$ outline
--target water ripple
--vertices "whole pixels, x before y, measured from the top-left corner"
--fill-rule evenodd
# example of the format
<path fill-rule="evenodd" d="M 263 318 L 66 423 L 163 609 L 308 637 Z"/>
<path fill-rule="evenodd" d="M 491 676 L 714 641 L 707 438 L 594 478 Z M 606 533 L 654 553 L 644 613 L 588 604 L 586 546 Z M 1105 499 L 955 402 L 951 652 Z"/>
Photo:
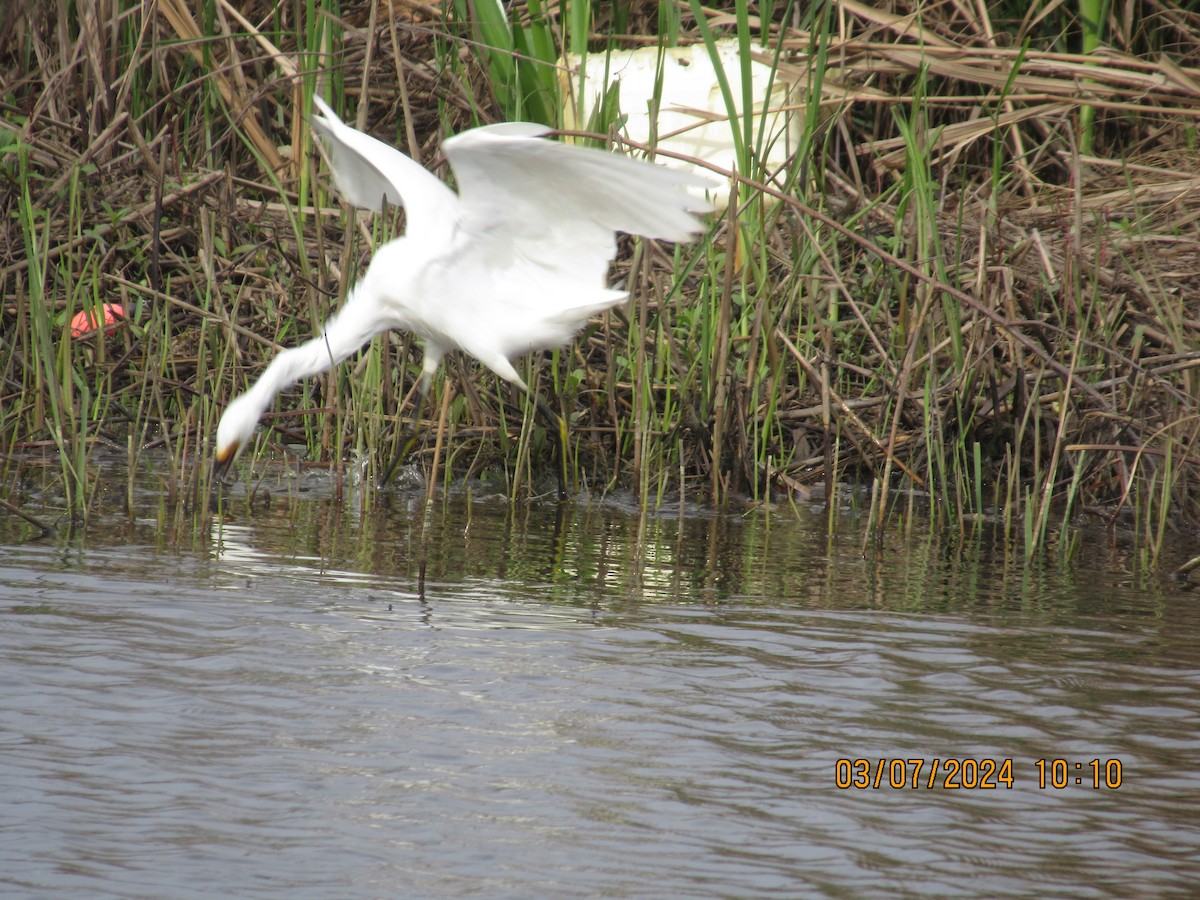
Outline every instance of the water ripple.
<path fill-rule="evenodd" d="M 224 534 L 221 552 L 166 552 L 151 545 L 10 548 L 0 558 L 0 753 L 0 885 L 23 896 L 205 897 L 584 896 L 1122 896 L 1189 892 L 1200 869 L 1194 753 L 1200 742 L 1200 676 L 1193 641 L 1200 619 L 1190 598 L 1109 589 L 1101 605 L 1044 571 L 1037 586 L 943 566 L 935 580 L 990 588 L 912 605 L 933 577 L 902 556 L 893 570 L 871 573 L 848 547 L 845 564 L 832 565 L 827 543 L 773 523 L 769 542 L 743 522 L 737 542 L 819 547 L 828 567 L 792 555 L 720 589 L 671 560 L 712 552 L 711 535 L 699 546 L 663 521 L 645 594 L 611 560 L 641 551 L 623 517 L 560 540 L 545 530 L 525 536 L 475 510 L 470 550 L 455 558 L 446 538 L 421 596 L 408 565 L 418 552 L 401 532 L 385 562 L 363 563 L 362 521 L 345 523 L 316 551 L 294 516 Z M 1012 789 L 837 788 L 838 760 L 944 760 L 1012 758 Z M 1122 761 L 1119 790 L 1073 783 L 1091 759 Z M 1039 787 L 1036 760 L 1068 760 L 1066 787 Z M 881 602 L 879 583 L 906 584 L 901 604 Z M 465 534 L 463 523 L 445 522 L 442 534 Z"/>

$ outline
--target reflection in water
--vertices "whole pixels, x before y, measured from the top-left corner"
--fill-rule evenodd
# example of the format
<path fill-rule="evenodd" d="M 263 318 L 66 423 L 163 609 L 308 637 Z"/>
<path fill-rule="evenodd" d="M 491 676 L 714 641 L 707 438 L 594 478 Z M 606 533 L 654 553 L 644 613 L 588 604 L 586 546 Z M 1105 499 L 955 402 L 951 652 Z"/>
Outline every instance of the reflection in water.
<path fill-rule="evenodd" d="M 20 895 L 305 897 L 915 895 L 1127 896 L 1189 891 L 1199 868 L 1194 751 L 1200 740 L 1200 674 L 1194 638 L 1200 619 L 1193 596 L 1130 574 L 1116 544 L 1096 540 L 1072 566 L 1027 565 L 1000 542 L 894 538 L 881 556 L 865 555 L 851 522 L 840 540 L 828 540 L 820 515 L 720 516 L 694 509 L 639 521 L 617 502 L 572 503 L 560 528 L 554 505 L 516 509 L 499 500 L 455 498 L 426 518 L 423 504 L 400 497 L 365 513 L 325 498 L 276 497 L 272 503 L 232 509 L 195 537 L 161 538 L 165 513 L 148 502 L 138 517 L 110 518 L 63 544 L 8 542 L 0 561 L 0 783 L 6 787 L 0 886 Z M 900 760 L 903 766 L 961 757 L 1013 760 L 1011 790 L 837 788 L 838 759 Z M 1122 760 L 1124 782 L 1117 790 L 1079 785 L 1039 788 L 1036 760 Z"/>

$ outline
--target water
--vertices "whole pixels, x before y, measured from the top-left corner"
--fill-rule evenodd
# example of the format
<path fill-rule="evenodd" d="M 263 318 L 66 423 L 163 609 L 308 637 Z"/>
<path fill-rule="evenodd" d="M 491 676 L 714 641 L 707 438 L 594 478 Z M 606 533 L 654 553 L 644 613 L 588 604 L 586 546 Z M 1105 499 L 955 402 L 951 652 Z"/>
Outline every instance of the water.
<path fill-rule="evenodd" d="M 1200 606 L 1184 584 L 1138 575 L 1120 539 L 1097 531 L 1070 566 L 1025 562 L 994 540 L 893 536 L 880 557 L 863 553 L 853 520 L 830 542 L 820 512 L 718 515 L 692 508 L 640 521 L 627 503 L 579 500 L 559 522 L 553 504 L 514 511 L 494 497 L 456 498 L 421 527 L 420 505 L 399 497 L 365 515 L 325 494 L 275 493 L 270 503 L 241 504 L 199 536 L 148 491 L 132 515 L 106 516 L 82 535 L 32 542 L 11 518 L 0 523 L 0 883 L 5 897 L 404 897 L 1187 896 L 1199 876 Z M 971 760 L 956 780 L 978 781 L 976 762 L 1011 760 L 1010 787 L 948 789 L 949 759 Z M 838 787 L 856 760 L 885 761 L 881 787 Z M 1119 773 L 1120 787 L 1092 787 L 1094 759 L 1101 779 Z"/>

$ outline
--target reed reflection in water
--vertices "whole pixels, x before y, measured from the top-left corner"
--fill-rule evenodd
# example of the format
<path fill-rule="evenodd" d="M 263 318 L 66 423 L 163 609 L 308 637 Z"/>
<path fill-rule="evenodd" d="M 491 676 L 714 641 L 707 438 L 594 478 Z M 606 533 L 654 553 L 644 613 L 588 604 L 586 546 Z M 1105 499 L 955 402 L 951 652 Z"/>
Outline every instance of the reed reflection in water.
<path fill-rule="evenodd" d="M 1199 871 L 1194 748 L 1200 745 L 1200 669 L 1194 648 L 1200 615 L 1190 593 L 1129 574 L 1114 544 L 1095 542 L 1072 566 L 1028 565 L 996 543 L 894 538 L 880 558 L 864 557 L 858 535 L 828 542 L 821 521 L 692 513 L 640 520 L 616 503 L 578 504 L 558 529 L 553 506 L 516 515 L 501 503 L 450 504 L 424 529 L 406 505 L 364 516 L 324 500 L 282 502 L 227 520 L 202 542 L 163 542 L 153 514 L 55 544 L 9 542 L 0 558 L 0 781 L 6 794 L 0 840 L 0 885 L 19 895 L 295 897 L 925 895 L 1121 896 L 1187 892 Z M 1012 759 L 1012 789 L 838 789 L 837 761 L 854 760 Z M 1036 760 L 1122 760 L 1121 788 L 1039 787 Z M 416 565 L 425 560 L 424 599 L 416 591 Z"/>

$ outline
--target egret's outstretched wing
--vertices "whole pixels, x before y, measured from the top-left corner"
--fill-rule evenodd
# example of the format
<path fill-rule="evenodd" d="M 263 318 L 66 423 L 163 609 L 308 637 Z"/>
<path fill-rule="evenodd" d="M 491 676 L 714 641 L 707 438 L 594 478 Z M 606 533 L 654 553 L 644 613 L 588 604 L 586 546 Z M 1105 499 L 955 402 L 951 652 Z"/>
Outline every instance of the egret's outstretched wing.
<path fill-rule="evenodd" d="M 527 123 L 511 123 L 474 129 L 447 140 L 442 148 L 453 169 L 458 188 L 462 227 L 478 240 L 486 243 L 507 242 L 513 251 L 542 266 L 581 278 L 603 277 L 615 251 L 614 231 L 676 241 L 687 240 L 702 227 L 693 214 L 710 210 L 712 206 L 685 193 L 689 186 L 709 186 L 697 177 L 603 151 L 538 138 L 549 129 Z"/>
<path fill-rule="evenodd" d="M 456 195 L 434 175 L 400 151 L 345 124 L 320 97 L 314 96 L 313 101 L 320 114 L 312 117 L 311 123 L 330 159 L 334 179 L 340 193 L 347 202 L 361 208 L 377 211 L 382 209 L 383 201 L 405 207 L 408 233 L 428 233 L 431 228 L 448 227 L 453 219 L 458 201 Z"/>
<path fill-rule="evenodd" d="M 704 183 L 692 176 L 604 152 L 542 139 L 548 128 L 526 123 L 510 123 L 471 130 L 446 141 L 442 148 L 452 166 L 459 191 L 459 224 L 444 262 L 404 313 L 437 347 L 462 349 L 508 380 L 518 380 L 508 360 L 515 355 L 562 345 L 593 315 L 621 302 L 627 294 L 607 287 L 608 266 L 616 252 L 616 231 L 682 241 L 702 227 L 693 213 L 708 209 L 708 204 L 687 194 L 686 187 Z"/>

